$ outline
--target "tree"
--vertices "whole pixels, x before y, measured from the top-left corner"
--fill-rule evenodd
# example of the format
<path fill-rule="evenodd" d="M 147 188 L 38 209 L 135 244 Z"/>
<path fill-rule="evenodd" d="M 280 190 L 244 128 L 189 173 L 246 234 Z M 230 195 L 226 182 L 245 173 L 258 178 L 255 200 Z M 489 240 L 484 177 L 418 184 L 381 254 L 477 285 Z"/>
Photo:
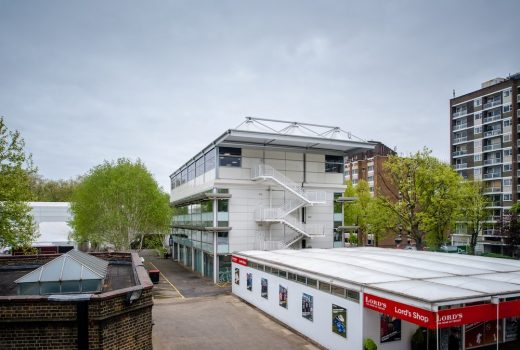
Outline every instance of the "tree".
<path fill-rule="evenodd" d="M 517 256 L 518 250 L 520 246 L 520 223 L 518 220 L 518 215 L 520 208 L 520 203 L 516 203 L 512 205 L 509 214 L 504 213 L 502 219 L 499 223 L 497 228 L 501 235 L 505 237 L 505 242 L 507 245 L 507 250 L 509 251 L 505 252 L 514 257 Z"/>
<path fill-rule="evenodd" d="M 379 241 L 392 233 L 397 234 L 399 229 L 398 228 L 398 224 L 395 216 L 383 202 L 381 198 L 375 197 L 377 198 L 373 198 L 368 207 L 368 232 L 374 235 L 375 246 L 379 246 Z"/>
<path fill-rule="evenodd" d="M 470 236 L 470 253 L 474 255 L 475 253 L 475 248 L 479 233 L 482 229 L 483 224 L 489 216 L 489 211 L 487 208 L 489 201 L 483 194 L 484 188 L 482 182 L 476 181 L 464 181 L 461 187 L 461 200 L 459 212 L 459 220 L 466 224 L 467 232 Z"/>
<path fill-rule="evenodd" d="M 431 151 L 426 148 L 406 157 L 390 156 L 384 164 L 392 183 L 399 192 L 399 199 L 396 203 L 391 197 L 381 196 L 381 205 L 387 208 L 386 215 L 389 215 L 388 220 L 397 222 L 401 229 L 415 240 L 417 249 L 422 250 L 427 239 L 431 248 L 437 248 L 444 239 L 448 231 L 454 224 L 457 211 L 458 187 L 462 178 L 447 165 L 431 156 Z"/>
<path fill-rule="evenodd" d="M 169 205 L 169 196 L 161 190 L 146 167 L 139 160 L 134 163 L 125 158 L 112 162 L 106 162 L 93 168 L 77 186 L 72 195 L 71 208 L 73 215 L 71 223 L 74 238 L 79 242 L 89 242 L 96 247 L 105 243 L 113 244 L 117 250 L 127 250 L 133 240 L 138 239 L 141 247 L 145 235 L 168 233 L 171 222 L 171 209 Z"/>
<path fill-rule="evenodd" d="M 80 181 L 80 179 L 75 180 L 71 179 L 69 180 L 54 180 L 46 179 L 35 173 L 30 179 L 30 184 L 32 195 L 31 201 L 48 202 L 67 202 L 71 201 L 72 195 L 76 186 Z"/>
<path fill-rule="evenodd" d="M 345 202 L 344 207 L 344 223 L 348 226 L 357 226 L 357 238 L 356 240 L 358 244 L 363 245 L 366 240 L 366 237 L 370 230 L 370 219 L 373 199 L 370 193 L 368 183 L 364 180 L 360 180 L 355 187 L 350 180 L 347 184 L 347 188 L 344 194 L 345 197 L 355 198 L 355 200 L 349 202 Z"/>
<path fill-rule="evenodd" d="M 24 152 L 25 142 L 18 131 L 9 131 L 4 122 L 3 117 L 0 117 L 0 247 L 24 248 L 29 246 L 36 239 L 36 233 L 32 216 L 30 214 L 31 209 L 26 202 L 30 199 L 29 175 L 36 173 L 36 169 L 33 165 L 31 155 Z"/>

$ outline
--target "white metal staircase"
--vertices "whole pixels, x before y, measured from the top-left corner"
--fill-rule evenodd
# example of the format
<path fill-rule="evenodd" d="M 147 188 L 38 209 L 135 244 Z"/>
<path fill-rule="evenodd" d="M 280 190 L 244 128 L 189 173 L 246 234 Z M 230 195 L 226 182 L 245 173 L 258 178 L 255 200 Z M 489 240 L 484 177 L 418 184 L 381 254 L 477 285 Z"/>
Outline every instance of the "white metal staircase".
<path fill-rule="evenodd" d="M 266 248 L 277 249 L 288 248 L 299 241 L 304 237 L 314 238 L 324 236 L 324 227 L 320 225 L 305 224 L 301 223 L 291 214 L 302 207 L 325 203 L 325 192 L 306 191 L 298 184 L 268 165 L 261 163 L 252 169 L 251 179 L 255 181 L 260 180 L 270 180 L 278 185 L 295 198 L 286 199 L 283 207 L 262 207 L 257 209 L 255 220 L 258 222 L 270 224 L 275 223 L 279 223 L 291 229 L 295 234 L 285 238 L 283 241 L 271 241 L 267 242 L 269 247 L 263 247 Z"/>

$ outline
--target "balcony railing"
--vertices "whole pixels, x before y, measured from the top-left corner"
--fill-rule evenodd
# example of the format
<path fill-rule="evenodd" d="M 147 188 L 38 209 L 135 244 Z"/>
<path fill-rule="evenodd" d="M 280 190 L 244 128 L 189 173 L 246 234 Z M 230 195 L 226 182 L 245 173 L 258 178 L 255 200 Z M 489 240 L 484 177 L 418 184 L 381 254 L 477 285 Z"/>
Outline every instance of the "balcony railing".
<path fill-rule="evenodd" d="M 453 113 L 453 117 L 456 118 L 467 114 L 467 110 L 461 110 L 461 111 Z"/>
<path fill-rule="evenodd" d="M 464 129 L 468 127 L 466 123 L 462 124 L 454 125 L 453 127 L 453 131 Z"/>
<path fill-rule="evenodd" d="M 494 144 L 490 145 L 487 145 L 483 147 L 483 150 L 486 151 L 491 151 L 496 150 L 501 148 L 501 145 L 499 144 Z"/>
<path fill-rule="evenodd" d="M 490 159 L 484 160 L 484 165 L 489 165 L 498 164 L 502 163 L 502 160 L 499 158 L 492 158 L 494 159 Z"/>
<path fill-rule="evenodd" d="M 495 129 L 493 130 L 492 130 L 484 132 L 483 137 L 488 137 L 492 136 L 499 135 L 503 132 L 499 129 Z"/>
<path fill-rule="evenodd" d="M 499 201 L 492 201 L 494 202 L 490 202 L 488 206 L 491 207 L 499 207 L 501 206 L 501 202 Z"/>
<path fill-rule="evenodd" d="M 485 187 L 483 191 L 485 194 L 501 192 L 501 188 L 499 187 Z"/>
<path fill-rule="evenodd" d="M 455 164 L 454 167 L 456 169 L 463 169 L 467 168 L 467 163 L 458 163 L 460 164 Z"/>
<path fill-rule="evenodd" d="M 454 138 L 453 144 L 454 143 L 458 143 L 467 141 L 467 136 L 463 136 L 465 137 Z"/>
<path fill-rule="evenodd" d="M 520 185 L 517 185 L 517 193 L 520 193 Z"/>
<path fill-rule="evenodd" d="M 452 152 L 452 154 L 454 157 L 459 156 L 461 156 L 467 154 L 467 150 L 458 150 L 460 151 L 456 151 Z"/>
<path fill-rule="evenodd" d="M 485 173 L 483 176 L 484 179 L 488 179 L 497 178 L 501 177 L 501 173 L 497 172 L 492 172 L 494 173 Z"/>
<path fill-rule="evenodd" d="M 483 123 L 488 123 L 500 120 L 501 119 L 501 115 L 500 114 L 496 115 L 490 116 L 483 118 Z"/>
<path fill-rule="evenodd" d="M 498 100 L 499 101 L 492 101 L 487 103 L 483 105 L 483 108 L 486 109 L 498 106 L 502 104 L 502 101 Z"/>

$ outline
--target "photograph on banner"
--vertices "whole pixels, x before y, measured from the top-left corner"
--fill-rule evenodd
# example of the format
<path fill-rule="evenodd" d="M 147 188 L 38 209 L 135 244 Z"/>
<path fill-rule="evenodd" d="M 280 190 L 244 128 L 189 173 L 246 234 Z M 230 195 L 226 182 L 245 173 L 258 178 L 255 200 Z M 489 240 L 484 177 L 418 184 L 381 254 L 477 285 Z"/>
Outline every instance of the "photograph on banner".
<path fill-rule="evenodd" d="M 482 322 L 470 324 L 466 325 L 465 334 L 465 348 L 468 349 L 497 343 L 497 326 L 496 321 L 492 321 Z M 502 328 L 500 324 L 499 333 L 498 331 L 499 337 L 498 341 L 502 343 Z"/>
<path fill-rule="evenodd" d="M 286 288 L 281 285 L 279 285 L 279 305 L 285 308 L 287 308 L 288 299 L 288 295 L 287 288 Z"/>
<path fill-rule="evenodd" d="M 302 298 L 302 317 L 307 319 L 311 321 L 313 321 L 313 296 L 303 293 Z"/>
<path fill-rule="evenodd" d="M 247 273 L 246 286 L 247 284 L 247 290 L 252 291 L 252 273 Z"/>
<path fill-rule="evenodd" d="M 512 318 L 507 318 L 505 321 L 505 342 L 517 340 L 518 339 L 519 325 L 519 320 L 520 320 L 517 316 Z"/>
<path fill-rule="evenodd" d="M 240 272 L 239 268 L 235 268 L 234 273 L 234 283 L 238 285 L 239 285 L 240 281 Z"/>
<path fill-rule="evenodd" d="M 268 299 L 268 280 L 266 278 L 262 278 L 261 281 L 261 296 L 264 298 Z"/>
<path fill-rule="evenodd" d="M 337 334 L 345 338 L 346 338 L 346 329 L 347 311 L 345 308 L 332 304 L 332 331 Z"/>
<path fill-rule="evenodd" d="M 380 317 L 380 341 L 381 343 L 401 340 L 401 319 L 392 316 L 381 314 Z"/>

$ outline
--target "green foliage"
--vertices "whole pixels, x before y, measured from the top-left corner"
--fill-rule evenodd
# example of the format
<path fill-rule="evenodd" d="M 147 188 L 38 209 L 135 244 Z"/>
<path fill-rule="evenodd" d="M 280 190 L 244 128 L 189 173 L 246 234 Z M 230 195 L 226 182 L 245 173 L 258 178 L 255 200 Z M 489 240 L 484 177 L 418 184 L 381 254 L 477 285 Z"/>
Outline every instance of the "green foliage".
<path fill-rule="evenodd" d="M 91 242 L 94 247 L 104 243 L 111 243 L 119 250 L 128 249 L 131 241 L 138 238 L 142 244 L 144 235 L 168 233 L 171 222 L 171 209 L 169 205 L 169 196 L 161 190 L 146 167 L 139 161 L 133 163 L 127 159 L 119 159 L 115 162 L 106 162 L 93 168 L 77 186 L 73 194 L 71 203 L 73 235 L 77 242 Z"/>
<path fill-rule="evenodd" d="M 29 155 L 24 152 L 25 142 L 18 131 L 9 131 L 4 122 L 3 117 L 0 117 L 0 247 L 6 247 L 21 248 L 30 246 L 36 237 L 33 220 L 30 214 L 31 209 L 26 202 L 29 201 L 31 196 L 29 184 L 29 177 L 37 171 L 33 165 L 30 153 Z"/>
<path fill-rule="evenodd" d="M 365 350 L 377 350 L 377 346 L 375 342 L 370 338 L 366 338 L 364 341 L 363 345 Z"/>
<path fill-rule="evenodd" d="M 386 197 L 381 197 L 381 205 L 389 209 L 382 214 L 388 215 L 388 220 L 396 222 L 401 228 L 403 232 L 409 234 L 415 241 L 418 249 L 422 249 L 426 239 L 431 249 L 437 249 L 444 240 L 448 231 L 453 227 L 458 211 L 458 203 L 460 196 L 458 189 L 462 178 L 447 164 L 442 163 L 431 155 L 431 151 L 425 148 L 424 150 L 411 154 L 407 157 L 391 156 L 385 163 L 385 168 L 390 176 L 390 180 L 400 193 L 399 201 Z"/>
<path fill-rule="evenodd" d="M 80 179 L 74 180 L 73 179 L 67 180 L 53 180 L 45 179 L 36 174 L 30 177 L 30 183 L 32 195 L 31 200 L 41 202 L 70 202 L 75 188 L 80 181 Z"/>
<path fill-rule="evenodd" d="M 482 228 L 484 221 L 489 217 L 489 212 L 487 208 L 489 201 L 483 194 L 484 187 L 482 183 L 477 181 L 464 181 L 460 189 L 461 195 L 459 213 L 459 220 L 466 224 L 467 232 L 470 236 L 470 254 L 475 254 L 475 248 L 478 235 Z"/>

